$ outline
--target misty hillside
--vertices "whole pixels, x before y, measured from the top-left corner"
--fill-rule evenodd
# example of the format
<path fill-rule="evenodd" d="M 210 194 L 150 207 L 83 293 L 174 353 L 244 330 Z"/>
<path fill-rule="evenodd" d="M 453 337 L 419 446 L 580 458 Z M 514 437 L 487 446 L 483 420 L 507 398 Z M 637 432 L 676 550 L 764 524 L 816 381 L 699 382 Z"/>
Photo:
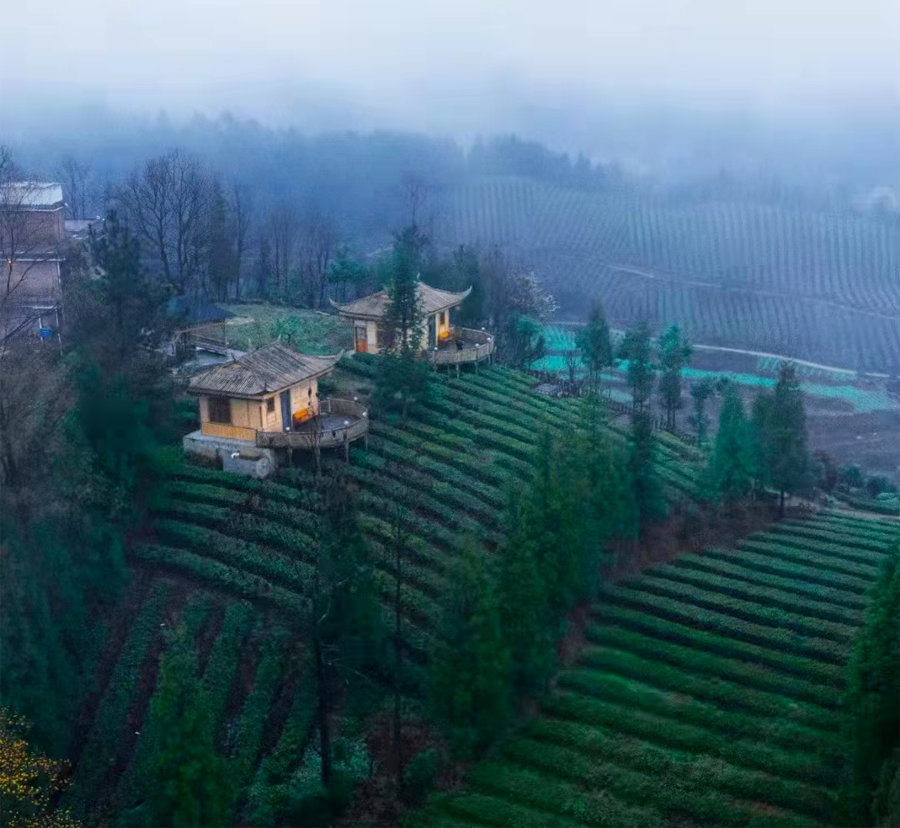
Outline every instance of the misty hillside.
<path fill-rule="evenodd" d="M 548 281 L 566 315 L 579 318 L 588 297 L 600 297 L 610 317 L 622 327 L 643 316 L 657 329 L 676 321 L 684 325 L 698 342 L 779 353 L 871 371 L 897 372 L 900 361 L 900 226 L 895 215 L 865 216 L 734 200 L 684 203 L 615 190 L 595 192 L 554 185 L 523 177 L 482 176 L 441 192 L 434 207 L 436 237 L 446 244 L 500 245 Z"/>
<path fill-rule="evenodd" d="M 894 190 L 872 184 L 893 181 L 895 165 L 881 152 L 870 160 L 882 172 L 867 175 L 847 167 L 842 154 L 821 162 L 822 175 L 811 178 L 808 170 L 784 171 L 797 148 L 773 136 L 771 147 L 737 163 L 734 142 L 710 147 L 704 158 L 668 171 L 638 173 L 614 159 L 603 162 L 559 152 L 537 142 L 511 136 L 479 139 L 467 148 L 450 138 L 399 132 L 305 134 L 291 129 L 279 130 L 227 115 L 211 120 L 199 115 L 180 125 L 164 116 L 136 120 L 99 112 L 95 128 L 86 130 L 83 115 L 71 123 L 79 138 L 68 144 L 57 131 L 22 134 L 11 146 L 24 167 L 46 176 L 57 174 L 60 159 L 69 154 L 91 165 L 90 210 L 98 216 L 108 207 L 111 190 L 147 160 L 176 147 L 196 158 L 226 185 L 241 183 L 253 201 L 247 263 L 253 262 L 272 210 L 289 209 L 299 216 L 317 214 L 333 223 L 341 245 L 364 257 L 389 247 L 394 232 L 409 221 L 413 208 L 443 251 L 465 244 L 499 248 L 521 266 L 533 270 L 557 296 L 563 316 L 580 319 L 591 298 L 600 297 L 613 324 L 623 328 L 643 316 L 657 329 L 678 321 L 697 342 L 774 353 L 871 372 L 896 373 L 900 367 L 900 223 Z M 701 126 L 681 123 L 681 143 L 691 136 L 697 149 L 710 143 Z M 665 136 L 649 131 L 644 138 L 662 150 Z"/>

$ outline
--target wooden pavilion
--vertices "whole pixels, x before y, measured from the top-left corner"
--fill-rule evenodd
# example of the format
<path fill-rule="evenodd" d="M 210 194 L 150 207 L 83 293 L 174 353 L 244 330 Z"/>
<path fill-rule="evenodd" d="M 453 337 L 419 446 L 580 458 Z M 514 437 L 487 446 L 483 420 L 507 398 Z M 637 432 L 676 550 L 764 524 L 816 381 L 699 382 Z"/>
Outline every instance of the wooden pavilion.
<path fill-rule="evenodd" d="M 315 449 L 343 446 L 348 451 L 349 443 L 368 434 L 367 410 L 355 401 L 340 399 L 319 399 L 318 379 L 332 371 L 342 355 L 320 356 L 305 355 L 279 342 L 249 353 L 197 375 L 190 382 L 188 391 L 199 398 L 201 429 L 185 438 L 185 449 L 212 456 L 220 455 L 220 451 L 244 451 L 251 448 L 272 450 L 287 449 Z"/>
<path fill-rule="evenodd" d="M 471 287 L 461 293 L 434 288 L 420 281 L 416 285 L 423 314 L 422 349 L 436 365 L 457 365 L 491 358 L 494 348 L 493 337 L 485 332 L 451 325 L 451 311 L 457 309 L 471 293 Z M 330 302 L 341 316 L 352 321 L 354 332 L 355 351 L 359 353 L 384 353 L 387 341 L 384 328 L 384 321 L 390 301 L 387 291 L 383 290 L 347 303 Z"/>

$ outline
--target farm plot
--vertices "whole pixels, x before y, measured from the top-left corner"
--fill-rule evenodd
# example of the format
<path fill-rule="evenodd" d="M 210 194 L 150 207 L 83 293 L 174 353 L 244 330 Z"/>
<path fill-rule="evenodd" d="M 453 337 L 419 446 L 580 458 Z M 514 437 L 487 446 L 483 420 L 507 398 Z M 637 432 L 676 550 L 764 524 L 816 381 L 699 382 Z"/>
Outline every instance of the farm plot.
<path fill-rule="evenodd" d="M 603 589 L 585 632 L 587 643 L 574 666 L 561 672 L 536 717 L 470 772 L 464 791 L 433 796 L 422 813 L 415 814 L 416 825 L 450 825 L 458 818 L 484 825 L 805 825 L 830 824 L 841 758 L 839 722 L 844 669 L 854 634 L 863 621 L 867 591 L 900 532 L 900 526 L 869 526 L 869 521 L 826 515 L 811 521 L 787 521 L 774 532 L 747 541 L 757 551 L 727 550 L 690 556 L 652 569 L 639 578 Z M 824 584 L 809 582 L 819 572 Z"/>

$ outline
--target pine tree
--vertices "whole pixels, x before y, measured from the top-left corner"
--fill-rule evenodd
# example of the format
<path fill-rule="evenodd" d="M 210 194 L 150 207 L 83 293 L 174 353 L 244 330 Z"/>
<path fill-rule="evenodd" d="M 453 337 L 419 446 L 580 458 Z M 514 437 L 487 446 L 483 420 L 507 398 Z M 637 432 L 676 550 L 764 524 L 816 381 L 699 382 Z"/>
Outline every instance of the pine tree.
<path fill-rule="evenodd" d="M 404 229 L 396 238 L 393 251 L 391 276 L 386 288 L 389 301 L 383 321 L 383 326 L 387 349 L 402 355 L 408 353 L 417 355 L 421 349 L 423 337 L 424 314 L 418 289 L 419 277 L 420 254 L 425 241 L 417 226 L 413 225 Z"/>
<path fill-rule="evenodd" d="M 74 337 L 82 350 L 89 350 L 98 361 L 120 363 L 139 349 L 156 347 L 164 336 L 169 323 L 164 314 L 166 297 L 159 285 L 149 277 L 141 262 L 141 249 L 138 240 L 130 232 L 128 226 L 120 221 L 114 210 L 107 215 L 104 234 L 93 244 L 93 255 L 102 276 L 82 293 L 96 299 L 98 303 L 78 309 L 73 316 Z M 84 299 L 79 297 L 78 306 L 83 305 Z"/>
<path fill-rule="evenodd" d="M 376 666 L 380 660 L 382 636 L 378 603 L 373 590 L 373 575 L 365 540 L 359 524 L 356 502 L 344 466 L 340 464 L 328 467 L 328 473 L 319 479 L 312 506 L 316 519 L 312 528 L 316 544 L 312 593 L 308 626 L 310 631 L 316 675 L 317 713 L 320 741 L 322 787 L 328 791 L 332 782 L 332 707 L 338 692 L 338 680 L 361 675 L 364 669 Z"/>
<path fill-rule="evenodd" d="M 380 362 L 376 385 L 376 401 L 379 406 L 388 409 L 398 404 L 405 423 L 411 404 L 427 399 L 430 388 L 430 371 L 427 362 L 421 358 L 424 317 L 418 287 L 419 257 L 426 240 L 414 225 L 405 229 L 397 238 L 394 248 L 391 274 L 387 287 L 389 300 L 383 323 L 387 352 Z"/>
<path fill-rule="evenodd" d="M 197 674 L 197 664 L 193 646 L 184 627 L 178 627 L 170 639 L 168 648 L 161 658 L 156 691 L 151 701 L 149 714 L 153 721 L 154 731 L 159 734 L 159 750 L 151 769 L 153 796 L 148 806 L 152 825 L 191 828 L 195 826 L 221 826 L 229 823 L 231 792 L 224 761 L 216 752 L 214 742 L 214 724 L 209 718 L 204 690 Z"/>
<path fill-rule="evenodd" d="M 530 523 L 540 575 L 545 584 L 551 611 L 558 620 L 569 610 L 581 591 L 583 570 L 580 565 L 582 539 L 579 535 L 582 524 L 580 518 L 581 506 L 566 487 L 567 482 L 562 475 L 565 465 L 560 456 L 560 448 L 551 437 L 547 429 L 540 436 L 537 453 L 538 462 L 531 493 Z"/>
<path fill-rule="evenodd" d="M 751 412 L 750 429 L 753 457 L 753 470 L 756 483 L 760 488 L 771 484 L 771 455 L 772 451 L 770 422 L 772 417 L 773 397 L 770 392 L 760 390 L 754 399 Z"/>
<path fill-rule="evenodd" d="M 654 465 L 655 455 L 655 441 L 649 412 L 639 409 L 633 414 L 629 440 L 629 455 L 628 464 L 639 522 L 639 532 L 643 537 L 651 523 L 663 517 L 666 510 L 662 488 Z"/>
<path fill-rule="evenodd" d="M 507 510 L 507 538 L 500 550 L 498 589 L 503 637 L 510 651 L 513 683 L 519 693 L 538 692 L 552 673 L 555 661 L 546 585 L 538 567 L 537 552 L 532 534 L 533 523 L 530 511 L 519 491 L 514 489 L 510 494 Z"/>
<path fill-rule="evenodd" d="M 609 329 L 602 306 L 598 301 L 593 301 L 586 325 L 576 334 L 575 341 L 576 347 L 581 350 L 584 361 L 588 368 L 591 384 L 596 384 L 598 377 L 603 369 L 613 364 L 613 354 Z"/>
<path fill-rule="evenodd" d="M 441 636 L 432 660 L 429 691 L 430 704 L 437 719 L 446 725 L 451 743 L 459 756 L 469 756 L 485 747 L 501 734 L 510 716 L 510 654 L 503 637 L 501 617 L 495 580 L 483 552 L 472 538 L 463 538 L 454 565 L 450 589 L 443 608 Z"/>
<path fill-rule="evenodd" d="M 691 420 L 696 432 L 697 446 L 703 446 L 706 442 L 709 417 L 706 413 L 706 403 L 715 391 L 715 384 L 711 378 L 705 378 L 691 387 L 691 395 L 693 402 L 694 413 Z"/>
<path fill-rule="evenodd" d="M 731 506 L 749 493 L 753 475 L 753 457 L 749 422 L 744 411 L 743 403 L 734 385 L 729 384 L 726 389 L 719 419 L 719 424 L 712 455 L 709 462 L 709 472 L 715 493 Z"/>
<path fill-rule="evenodd" d="M 662 369 L 662 376 L 660 380 L 660 393 L 663 399 L 663 405 L 666 412 L 667 428 L 671 429 L 675 427 L 675 414 L 682 406 L 681 372 L 684 366 L 689 363 L 692 353 L 692 346 L 682 334 L 677 325 L 671 325 L 659 339 L 659 350 Z"/>
<path fill-rule="evenodd" d="M 639 320 L 632 329 L 627 331 L 620 346 L 618 354 L 619 358 L 627 360 L 627 380 L 632 392 L 632 409 L 634 413 L 643 411 L 649 402 L 655 380 L 653 364 L 653 349 L 650 328 L 646 320 Z"/>
<path fill-rule="evenodd" d="M 754 406 L 754 433 L 757 447 L 756 452 L 759 464 L 765 469 L 765 478 L 779 493 L 779 516 L 784 517 L 786 495 L 800 491 L 807 485 L 809 461 L 806 446 L 806 424 L 803 397 L 795 367 L 792 363 L 783 363 L 770 403 L 762 396 Z"/>
<path fill-rule="evenodd" d="M 228 298 L 229 288 L 232 282 L 237 282 L 238 268 L 238 259 L 235 247 L 235 234 L 229 214 L 229 206 L 219 181 L 214 180 L 212 190 L 212 198 L 209 222 L 209 241 L 207 271 L 209 283 L 213 293 L 220 301 Z"/>
<path fill-rule="evenodd" d="M 772 423 L 773 427 L 772 440 L 773 455 L 772 482 L 780 492 L 780 511 L 783 516 L 785 492 L 791 494 L 803 489 L 806 484 L 809 461 L 807 450 L 807 439 L 804 401 L 795 366 L 789 363 L 782 366 L 773 396 Z"/>

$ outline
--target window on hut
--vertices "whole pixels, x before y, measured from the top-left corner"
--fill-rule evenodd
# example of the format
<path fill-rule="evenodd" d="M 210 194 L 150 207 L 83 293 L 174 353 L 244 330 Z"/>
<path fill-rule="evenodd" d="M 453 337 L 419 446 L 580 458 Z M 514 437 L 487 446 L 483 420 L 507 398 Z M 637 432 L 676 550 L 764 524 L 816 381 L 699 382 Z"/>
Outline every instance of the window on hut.
<path fill-rule="evenodd" d="M 210 422 L 225 424 L 231 424 L 231 407 L 229 398 L 217 397 L 210 397 L 208 401 L 209 418 Z"/>
<path fill-rule="evenodd" d="M 275 397 L 269 397 L 266 402 L 266 408 L 267 414 L 275 414 Z"/>

